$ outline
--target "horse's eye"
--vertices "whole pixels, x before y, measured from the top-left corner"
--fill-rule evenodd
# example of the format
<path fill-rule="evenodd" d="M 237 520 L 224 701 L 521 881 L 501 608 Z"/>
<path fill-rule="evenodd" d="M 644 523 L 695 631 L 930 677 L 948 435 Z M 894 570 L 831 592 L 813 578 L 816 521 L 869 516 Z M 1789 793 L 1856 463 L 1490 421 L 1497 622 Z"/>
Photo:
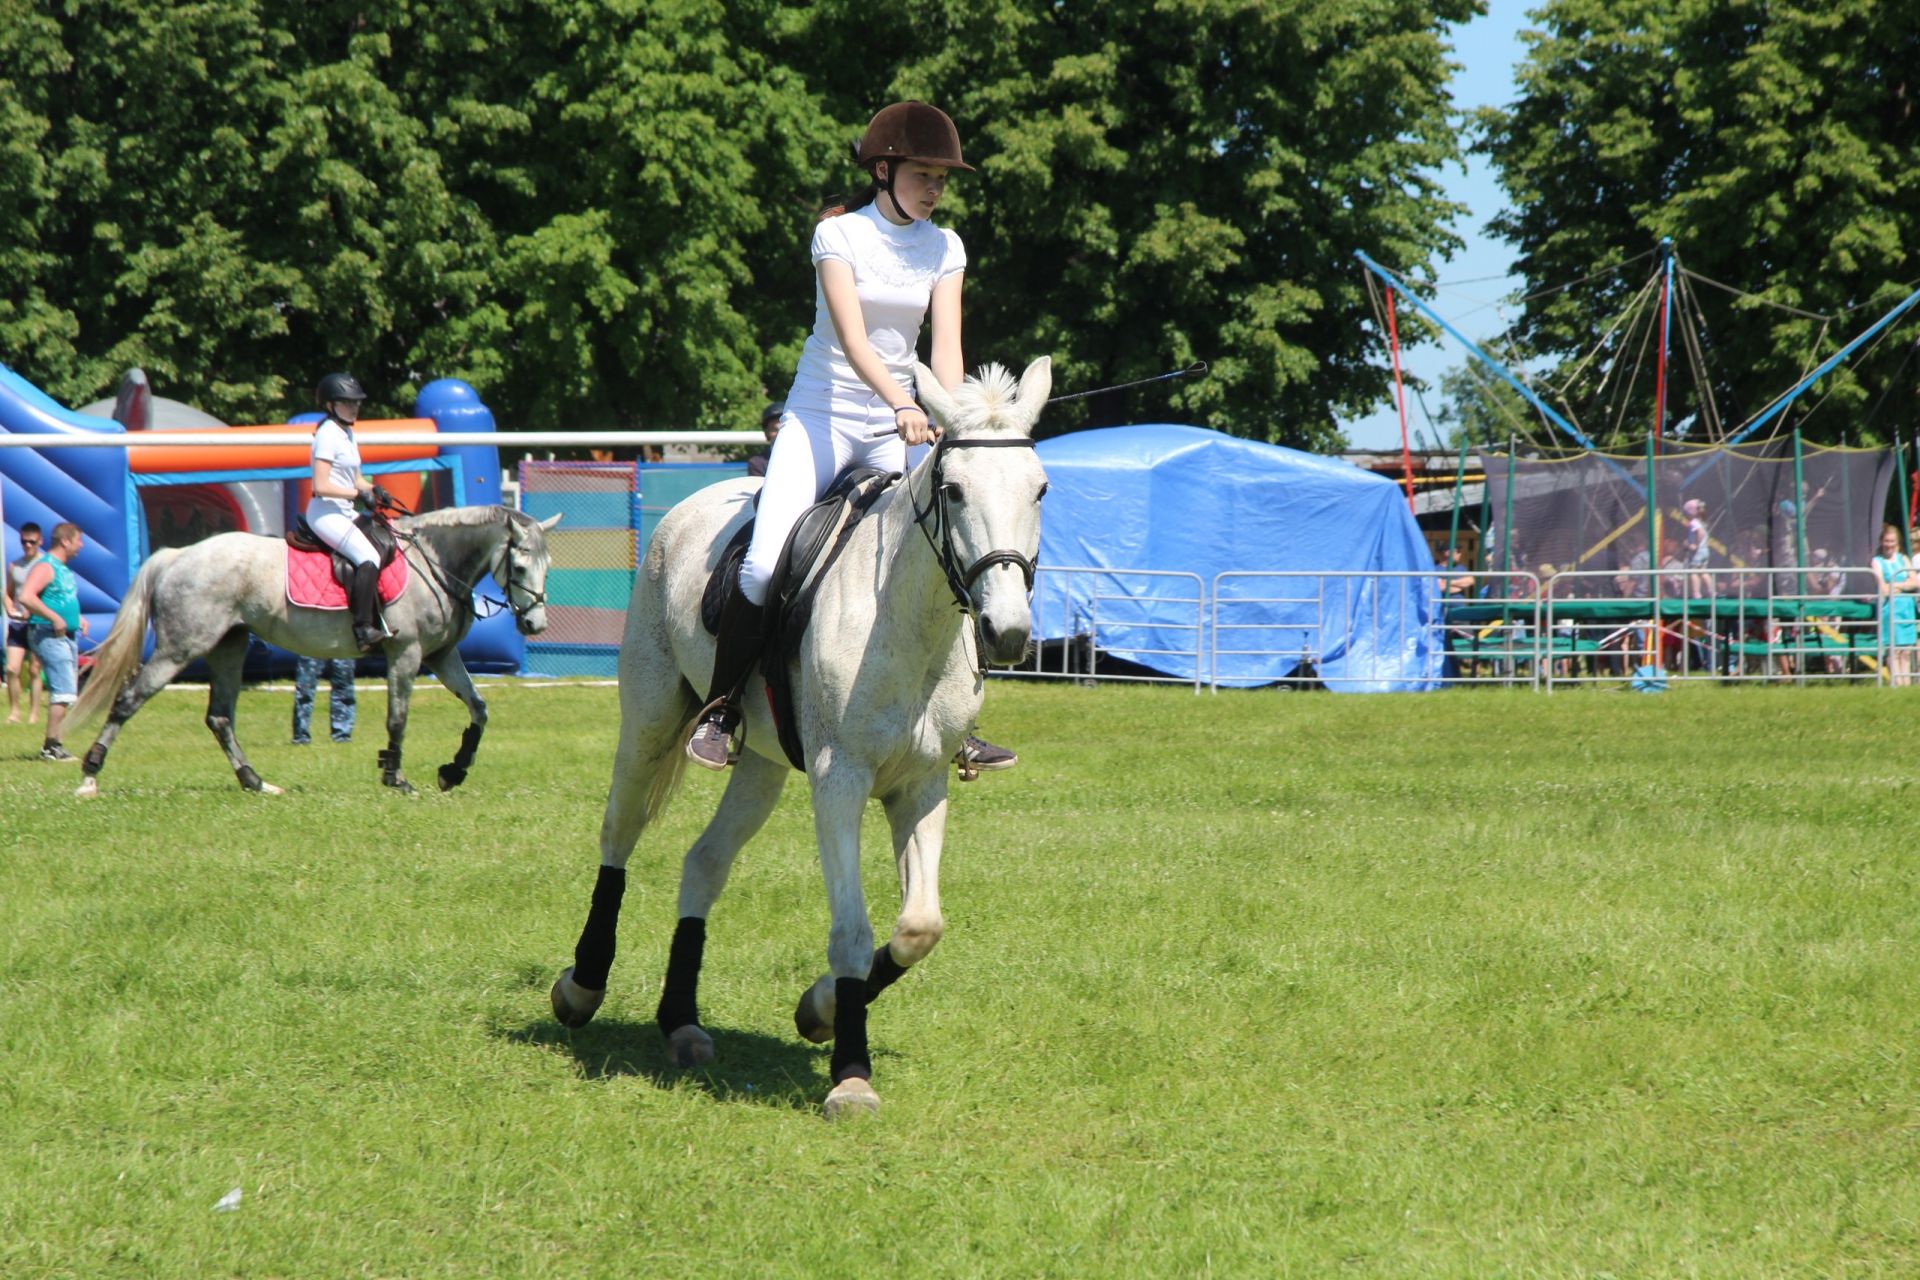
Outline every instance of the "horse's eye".
<path fill-rule="evenodd" d="M 957 483 L 947 483 L 942 486 L 942 495 L 950 505 L 964 505 L 964 492 Z"/>
<path fill-rule="evenodd" d="M 1050 488 L 1050 483 L 1043 483 L 1036 497 L 1036 500 L 1043 499 L 1046 495 Z"/>

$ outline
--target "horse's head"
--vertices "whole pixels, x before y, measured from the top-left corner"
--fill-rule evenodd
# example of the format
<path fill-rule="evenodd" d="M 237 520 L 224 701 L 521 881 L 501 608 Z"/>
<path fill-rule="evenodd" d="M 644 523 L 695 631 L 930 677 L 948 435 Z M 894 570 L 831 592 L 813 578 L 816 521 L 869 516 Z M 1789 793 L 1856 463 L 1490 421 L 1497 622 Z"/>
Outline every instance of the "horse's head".
<path fill-rule="evenodd" d="M 559 513 L 540 521 L 509 509 L 506 521 L 506 536 L 490 572 L 505 592 L 519 631 L 525 635 L 536 635 L 547 628 L 545 582 L 550 560 L 545 533 L 561 520 Z"/>
<path fill-rule="evenodd" d="M 985 660 L 1004 664 L 1018 662 L 1026 655 L 1032 624 L 1029 596 L 1040 531 L 1040 500 L 1048 485 L 1032 445 L 1031 430 L 1047 400 L 1051 383 L 1050 360 L 1043 356 L 1029 366 L 1017 384 L 1002 366 L 990 365 L 949 394 L 925 365 L 916 365 L 917 390 L 945 434 L 926 463 L 929 511 L 937 514 L 942 558 L 951 585 L 977 613 Z"/>

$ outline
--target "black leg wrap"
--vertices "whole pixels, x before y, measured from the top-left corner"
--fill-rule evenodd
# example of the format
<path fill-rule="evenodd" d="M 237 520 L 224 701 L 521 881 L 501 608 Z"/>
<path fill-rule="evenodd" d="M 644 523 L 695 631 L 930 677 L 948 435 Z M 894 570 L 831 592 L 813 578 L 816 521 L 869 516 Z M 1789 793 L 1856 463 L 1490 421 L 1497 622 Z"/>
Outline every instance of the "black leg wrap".
<path fill-rule="evenodd" d="M 587 920 L 575 951 L 574 981 L 581 987 L 598 991 L 606 990 L 608 976 L 615 952 L 617 922 L 626 881 L 624 868 L 603 866 L 599 870 Z"/>
<path fill-rule="evenodd" d="M 450 790 L 464 782 L 477 750 L 483 731 L 481 726 L 470 723 L 463 732 L 461 744 L 450 764 L 441 766 L 438 772 L 438 779 L 442 790 Z"/>
<path fill-rule="evenodd" d="M 892 956 L 889 944 L 883 942 L 875 951 L 867 981 L 867 999 L 870 1003 L 907 971 L 905 967 L 898 964 Z"/>
<path fill-rule="evenodd" d="M 401 758 L 401 751 L 397 748 L 382 749 L 377 755 L 377 760 L 382 772 L 383 782 L 389 786 L 397 786 L 400 778 Z"/>
<path fill-rule="evenodd" d="M 243 765 L 236 769 L 236 775 L 241 785 L 249 791 L 260 791 L 262 787 L 262 780 L 254 769 L 247 765 Z"/>
<path fill-rule="evenodd" d="M 867 1034 L 867 1005 L 869 1000 L 867 979 L 854 977 L 842 977 L 835 980 L 836 1009 L 834 1023 L 835 1042 L 831 1058 L 831 1080 L 835 1086 L 850 1078 L 871 1079 Z"/>
<path fill-rule="evenodd" d="M 89 777 L 97 775 L 102 769 L 107 753 L 107 747 L 102 743 L 97 741 L 90 747 L 83 760 L 83 774 Z"/>
<path fill-rule="evenodd" d="M 697 1000 L 697 981 L 702 961 L 706 930 L 706 920 L 694 917 L 679 918 L 672 940 L 662 994 L 655 1017 L 663 1034 L 669 1035 L 680 1027 L 698 1023 Z"/>

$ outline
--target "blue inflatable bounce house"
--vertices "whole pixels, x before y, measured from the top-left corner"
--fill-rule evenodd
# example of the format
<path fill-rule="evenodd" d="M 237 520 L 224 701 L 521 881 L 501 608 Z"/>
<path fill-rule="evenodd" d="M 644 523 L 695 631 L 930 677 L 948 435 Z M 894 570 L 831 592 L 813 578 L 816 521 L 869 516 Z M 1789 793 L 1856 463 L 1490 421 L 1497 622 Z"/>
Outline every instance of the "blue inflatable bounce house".
<path fill-rule="evenodd" d="M 130 372 L 118 398 L 76 411 L 66 408 L 13 370 L 0 363 L 0 437 L 114 437 L 125 445 L 79 448 L 0 447 L 0 547 L 8 561 L 22 554 L 18 529 L 31 521 L 46 531 L 67 520 L 79 527 L 86 541 L 72 565 L 90 632 L 82 651 L 106 635 L 120 601 L 143 560 L 155 547 L 188 543 L 213 533 L 237 530 L 278 537 L 286 531 L 288 514 L 303 508 L 309 471 L 303 449 L 274 446 L 160 448 L 142 445 L 145 432 L 171 430 L 232 430 L 237 439 L 276 427 L 230 428 L 188 406 L 152 397 L 140 372 Z M 492 446 L 372 446 L 379 430 L 493 432 L 493 416 L 471 387 L 457 380 L 439 380 L 421 389 L 413 420 L 363 424 L 363 447 L 373 459 L 364 469 L 416 509 L 501 502 L 498 450 Z M 499 672 L 519 671 L 525 644 L 505 613 L 477 622 L 460 648 L 470 670 Z M 258 643 L 249 658 L 249 673 L 256 676 L 291 667 L 291 656 Z M 317 414 L 301 414 L 285 425 L 317 422 Z M 487 579 L 480 589 L 497 597 L 500 590 Z"/>

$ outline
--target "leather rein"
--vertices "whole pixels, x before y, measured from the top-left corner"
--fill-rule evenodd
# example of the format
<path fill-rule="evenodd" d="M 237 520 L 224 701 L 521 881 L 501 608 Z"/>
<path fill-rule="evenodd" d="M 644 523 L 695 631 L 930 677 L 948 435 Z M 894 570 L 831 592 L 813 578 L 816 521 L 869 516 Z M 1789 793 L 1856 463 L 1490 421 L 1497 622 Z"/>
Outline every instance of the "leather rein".
<path fill-rule="evenodd" d="M 468 583 L 451 573 L 441 562 L 439 556 L 422 552 L 420 568 L 456 608 L 464 607 L 478 619 L 493 616 L 504 609 L 512 611 L 517 623 L 523 623 L 527 613 L 546 603 L 546 593 L 529 591 L 522 583 L 522 591 L 530 598 L 524 606 L 513 600 L 512 555 L 516 545 L 514 515 L 509 510 L 506 514 L 506 542 L 502 559 L 507 581 L 502 586 L 507 598 L 502 600 L 480 592 L 476 583 Z M 419 550 L 419 535 L 388 524 L 396 539 Z M 475 600 L 490 607 L 483 614 L 477 606 Z M 395 502 L 394 507 L 404 514 L 412 514 Z M 491 573 L 493 567 L 489 564 L 485 572 Z"/>

